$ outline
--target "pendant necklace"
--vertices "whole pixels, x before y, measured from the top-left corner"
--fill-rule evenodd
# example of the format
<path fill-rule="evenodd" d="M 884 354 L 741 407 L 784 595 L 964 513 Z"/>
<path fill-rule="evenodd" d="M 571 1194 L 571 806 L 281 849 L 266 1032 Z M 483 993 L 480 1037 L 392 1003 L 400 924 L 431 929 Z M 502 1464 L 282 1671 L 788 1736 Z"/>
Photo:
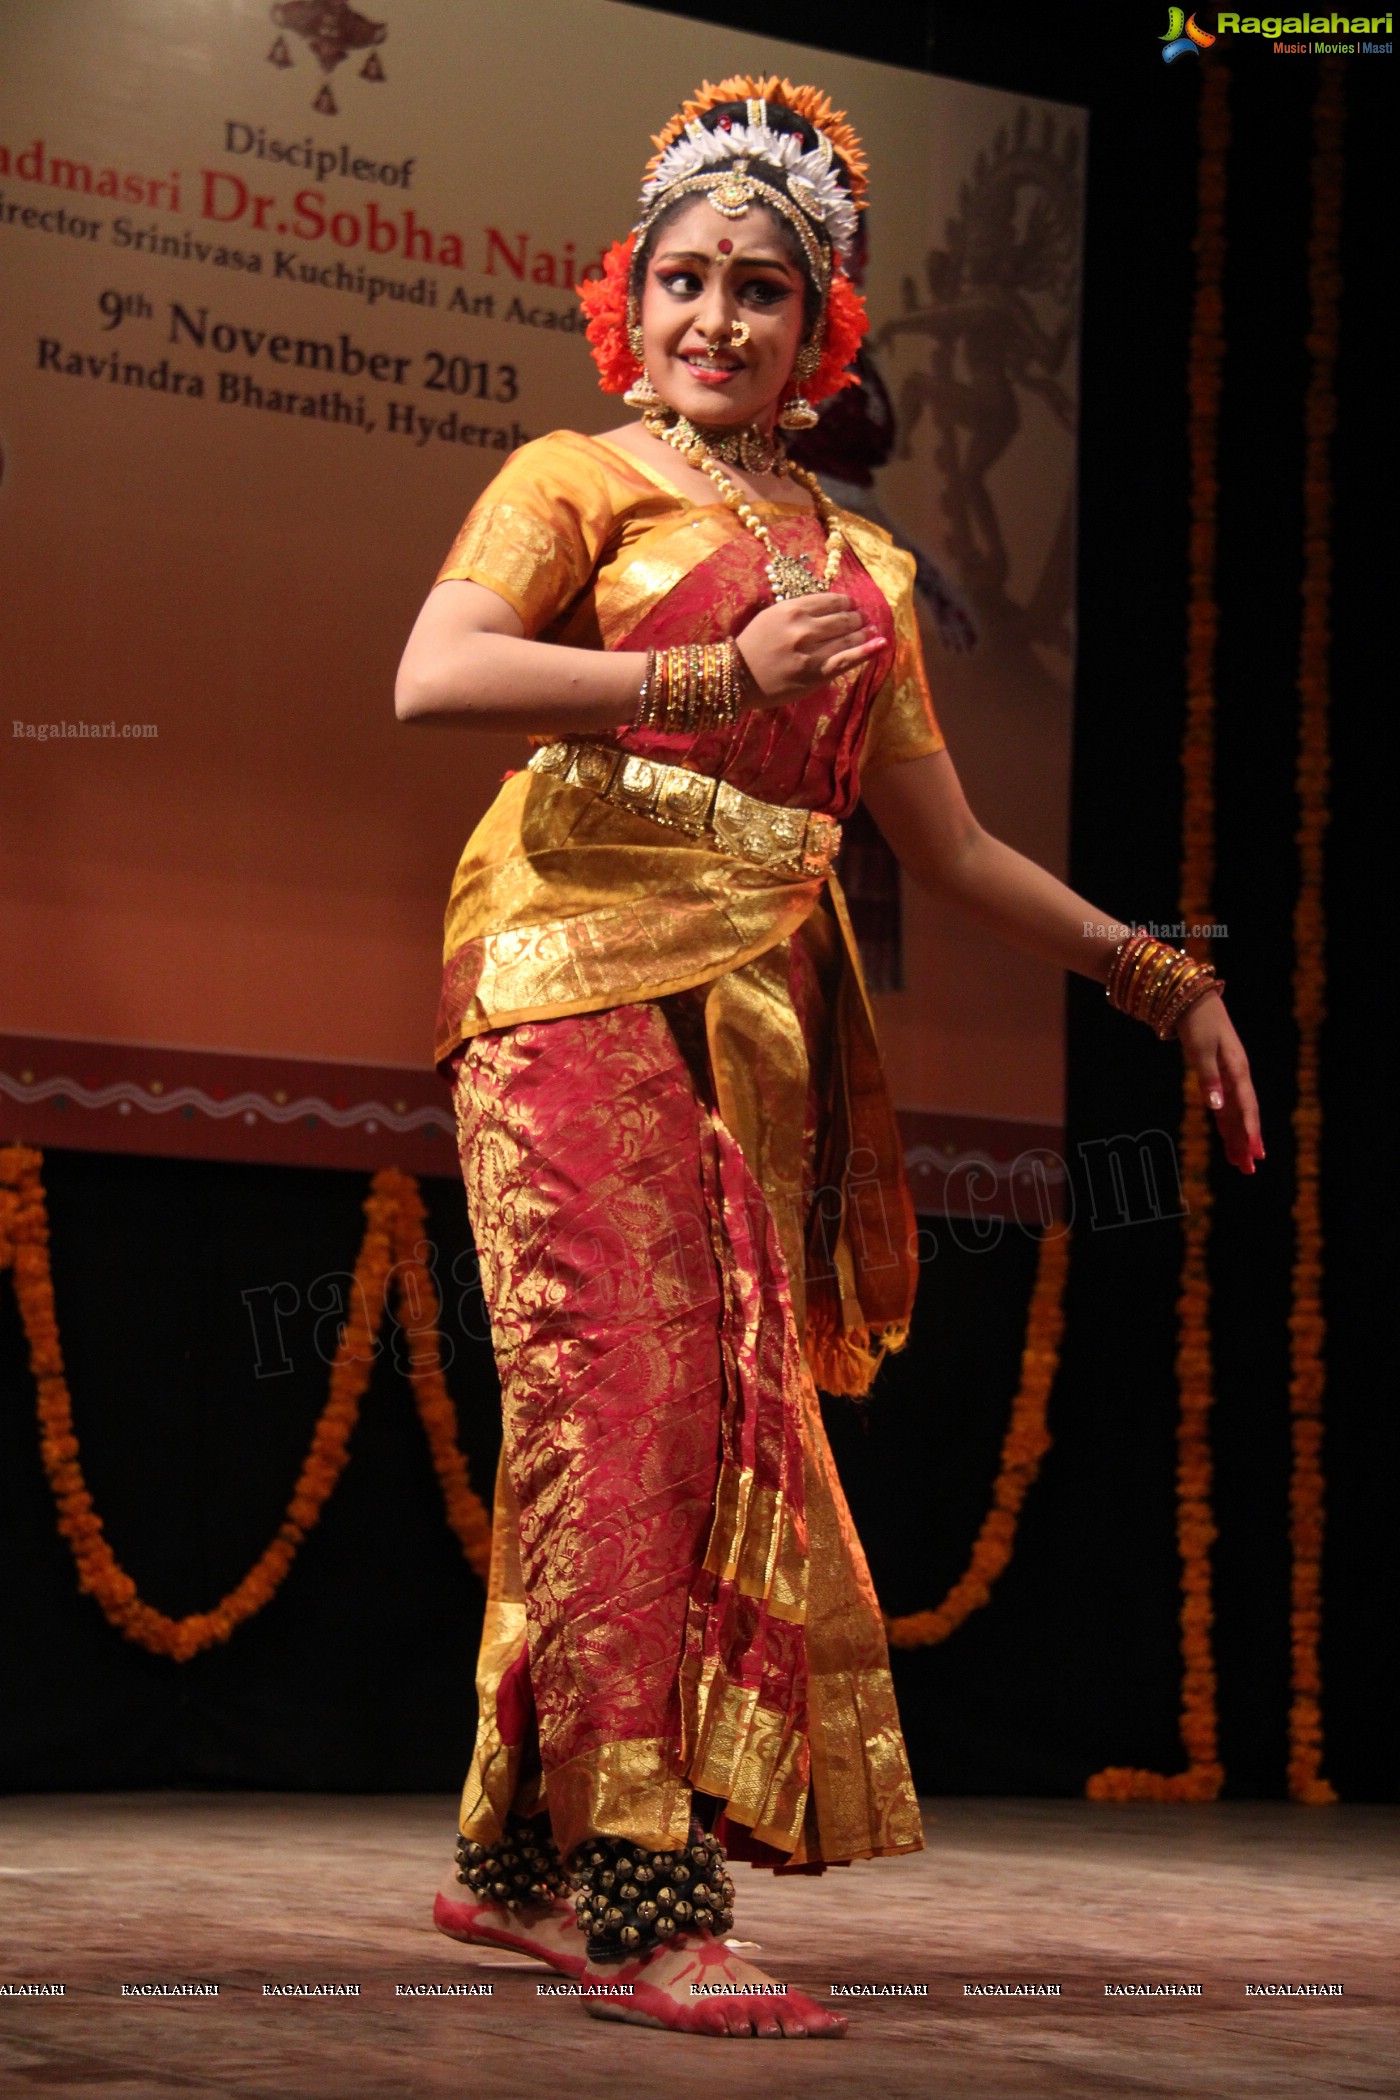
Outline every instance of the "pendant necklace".
<path fill-rule="evenodd" d="M 780 442 L 759 432 L 723 433 L 716 437 L 703 432 L 687 419 L 653 411 L 642 419 L 649 433 L 665 442 L 712 481 L 725 504 L 761 543 L 768 557 L 765 568 L 775 599 L 784 600 L 834 589 L 846 542 L 835 509 L 815 476 L 787 459 Z M 784 554 L 763 521 L 720 464 L 723 457 L 749 471 L 785 473 L 809 491 L 826 536 L 826 558 L 822 575 L 818 576 L 805 556 Z M 779 465 L 760 466 L 743 454 L 743 446 L 755 442 L 771 451 Z"/>

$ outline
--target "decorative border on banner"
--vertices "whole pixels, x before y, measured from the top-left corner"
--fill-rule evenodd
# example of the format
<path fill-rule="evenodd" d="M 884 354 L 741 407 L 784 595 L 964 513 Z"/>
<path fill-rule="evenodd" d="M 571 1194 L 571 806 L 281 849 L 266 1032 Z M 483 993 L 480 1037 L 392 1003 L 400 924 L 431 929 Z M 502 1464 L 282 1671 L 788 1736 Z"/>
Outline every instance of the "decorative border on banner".
<path fill-rule="evenodd" d="M 368 1135 L 382 1129 L 397 1136 L 442 1122 L 441 1116 L 428 1108 L 401 1114 L 407 1105 L 399 1102 L 392 1111 L 376 1099 L 350 1106 L 332 1104 L 317 1094 L 293 1099 L 280 1092 L 273 1101 L 263 1094 L 244 1091 L 223 1098 L 190 1085 L 166 1094 L 162 1082 L 152 1082 L 149 1093 L 129 1080 L 91 1089 L 63 1074 L 27 1086 L 28 1075 L 22 1073 L 17 1083 L 0 1074 L 0 1088 L 28 1107 L 51 1100 L 57 1108 L 73 1102 L 92 1111 L 115 1107 L 120 1115 L 135 1107 L 148 1114 L 200 1113 L 222 1121 L 238 1114 L 247 1125 L 260 1118 L 283 1127 L 302 1121 L 313 1127 L 322 1121 L 338 1131 L 362 1127 Z"/>
<path fill-rule="evenodd" d="M 368 1171 L 391 1165 L 413 1175 L 456 1178 L 459 1171 L 450 1092 L 436 1069 L 326 1062 L 296 1058 L 9 1034 L 0 1036 L 0 1141 L 48 1147 Z M 1038 1122 L 914 1110 L 899 1113 L 914 1208 L 923 1214 L 1016 1220 L 1035 1232 L 1064 1215 L 1068 1186 L 1061 1128 Z"/>
<path fill-rule="evenodd" d="M 36 1146 L 365 1171 L 393 1165 L 407 1173 L 457 1176 L 454 1114 L 447 1086 L 435 1069 L 352 1064 L 155 1045 L 0 1035 L 0 1138 Z"/>
<path fill-rule="evenodd" d="M 898 1111 L 907 1177 L 916 1214 L 1012 1220 L 1038 1235 L 1048 1224 L 1065 1222 L 1070 1205 L 1070 1181 L 1064 1153 L 1065 1133 L 1060 1126 L 1028 1120 L 902 1109 Z"/>

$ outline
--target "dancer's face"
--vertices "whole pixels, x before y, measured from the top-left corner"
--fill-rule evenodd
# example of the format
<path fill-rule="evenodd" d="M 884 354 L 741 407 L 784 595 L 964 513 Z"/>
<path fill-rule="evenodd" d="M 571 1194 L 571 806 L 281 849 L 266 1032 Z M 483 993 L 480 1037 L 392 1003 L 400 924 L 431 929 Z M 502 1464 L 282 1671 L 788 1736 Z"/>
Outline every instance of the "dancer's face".
<path fill-rule="evenodd" d="M 770 425 L 791 372 L 803 334 L 805 280 L 778 233 L 772 214 L 757 206 L 738 219 L 723 217 L 701 196 L 664 225 L 648 258 L 642 294 L 641 318 L 646 368 L 664 405 L 704 426 Z M 734 344 L 739 322 L 747 325 L 747 340 Z"/>

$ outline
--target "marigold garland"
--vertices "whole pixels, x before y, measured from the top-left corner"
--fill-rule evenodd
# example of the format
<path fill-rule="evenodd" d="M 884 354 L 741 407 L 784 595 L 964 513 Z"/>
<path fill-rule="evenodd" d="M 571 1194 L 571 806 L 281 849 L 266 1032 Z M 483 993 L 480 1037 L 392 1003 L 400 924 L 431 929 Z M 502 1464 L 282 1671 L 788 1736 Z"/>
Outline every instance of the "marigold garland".
<path fill-rule="evenodd" d="M 396 1262 L 394 1274 L 399 1283 L 400 1325 L 410 1341 L 407 1368 L 419 1416 L 426 1434 L 449 1525 L 457 1537 L 466 1559 L 484 1584 L 488 1580 L 491 1545 L 491 1520 L 471 1484 L 466 1460 L 457 1441 L 457 1414 L 441 1371 L 440 1303 L 431 1272 L 418 1256 L 427 1215 L 415 1178 L 389 1169 L 374 1179 L 388 1184 L 393 1191 Z"/>
<path fill-rule="evenodd" d="M 1185 1070 L 1180 1144 L 1182 1191 L 1186 1209 L 1178 1302 L 1177 1542 L 1181 1565 L 1181 1735 L 1187 1769 L 1172 1775 L 1126 1767 L 1109 1767 L 1090 1777 L 1085 1791 L 1093 1800 L 1214 1800 L 1225 1779 L 1218 1748 L 1217 1689 L 1212 1635 L 1211 1548 L 1217 1535 L 1211 1497 L 1213 1468 L 1209 1424 L 1213 1393 L 1208 1246 L 1212 1202 L 1208 1116 L 1193 1069 Z M 1214 666 L 1219 617 L 1215 596 L 1219 415 L 1224 353 L 1223 314 L 1226 175 L 1230 133 L 1228 68 L 1219 61 L 1202 62 L 1195 252 L 1196 268 L 1188 373 L 1190 501 L 1186 722 L 1182 746 L 1183 828 L 1179 916 L 1186 923 L 1213 923 L 1209 899 L 1214 873 Z M 1207 959 L 1207 942 L 1191 938 L 1185 945 L 1198 959 Z"/>
<path fill-rule="evenodd" d="M 640 374 L 640 364 L 630 346 L 627 329 L 629 279 L 636 235 L 631 231 L 624 239 L 614 242 L 602 256 L 602 278 L 583 280 L 577 288 L 579 301 L 588 317 L 585 336 L 599 374 L 600 387 L 606 394 L 624 394 Z"/>
<path fill-rule="evenodd" d="M 376 1174 L 363 1207 L 368 1223 L 355 1270 L 355 1289 L 330 1376 L 328 1397 L 278 1533 L 243 1580 L 210 1610 L 174 1619 L 145 1603 L 108 1543 L 82 1473 L 55 1312 L 41 1152 L 22 1146 L 0 1147 L 0 1269 L 11 1267 L 36 1385 L 42 1457 L 58 1511 L 58 1527 L 74 1554 L 80 1589 L 92 1595 L 117 1631 L 152 1652 L 181 1662 L 226 1639 L 275 1595 L 344 1469 L 350 1437 L 368 1381 L 391 1275 L 403 1308 L 414 1313 L 409 1373 L 451 1524 L 473 1569 L 485 1580 L 491 1532 L 485 1510 L 471 1488 L 455 1432 L 455 1415 L 441 1375 L 437 1330 L 438 1304 L 431 1278 L 417 1256 L 424 1209 L 412 1178 L 390 1169 Z"/>
<path fill-rule="evenodd" d="M 810 403 L 817 404 L 846 387 L 857 384 L 859 375 L 850 368 L 869 329 L 868 312 L 863 298 L 839 263 L 834 269 L 828 293 L 821 344 L 821 357 L 813 376 L 799 385 L 790 382 L 783 399 L 799 391 Z"/>
<path fill-rule="evenodd" d="M 933 1645 L 947 1638 L 972 1612 L 988 1603 L 993 1586 L 1011 1559 L 1021 1507 L 1052 1441 L 1047 1426 L 1048 1402 L 1058 1369 L 1070 1235 L 1067 1230 L 1043 1232 L 1040 1240 L 1036 1276 L 1029 1305 L 1019 1387 L 1012 1406 L 990 1508 L 976 1539 L 967 1569 L 936 1608 L 885 1620 L 890 1645 L 902 1648 Z"/>
<path fill-rule="evenodd" d="M 1332 477 L 1330 447 L 1337 411 L 1335 386 L 1341 290 L 1339 260 L 1345 103 L 1344 66 L 1331 59 L 1321 61 L 1313 118 L 1312 211 L 1308 255 L 1310 373 L 1305 400 L 1304 505 L 1299 744 L 1296 774 L 1300 879 L 1294 914 L 1293 1010 L 1298 1039 L 1296 1094 L 1292 1120 L 1295 1141 L 1294 1254 L 1291 1277 L 1290 1384 L 1291 1699 L 1289 1721 L 1288 1785 L 1292 1799 L 1324 1805 L 1338 1798 L 1321 1772 L 1323 1738 L 1319 1655 L 1324 1496 L 1321 1456 L 1325 1381 L 1320 1166 L 1319 1036 L 1325 1015 L 1324 837 L 1328 824 Z"/>

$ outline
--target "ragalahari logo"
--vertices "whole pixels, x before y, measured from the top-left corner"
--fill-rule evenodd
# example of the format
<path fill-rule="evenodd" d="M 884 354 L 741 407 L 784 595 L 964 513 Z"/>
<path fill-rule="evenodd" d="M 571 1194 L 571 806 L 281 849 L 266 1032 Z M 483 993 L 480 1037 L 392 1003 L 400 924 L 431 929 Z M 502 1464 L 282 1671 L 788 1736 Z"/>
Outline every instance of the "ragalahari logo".
<path fill-rule="evenodd" d="M 1216 40 L 1215 36 L 1199 27 L 1193 14 L 1188 18 L 1181 7 L 1173 6 L 1168 9 L 1168 28 L 1161 40 L 1164 46 L 1162 57 L 1169 63 L 1184 55 L 1190 54 L 1211 46 Z"/>
<path fill-rule="evenodd" d="M 387 78 L 376 48 L 387 39 L 387 26 L 361 15 L 345 0 L 275 0 L 269 11 L 276 26 L 304 39 L 324 74 L 330 75 L 352 51 L 369 50 L 359 77 L 375 83 Z M 269 62 L 283 69 L 295 64 L 286 37 L 279 34 L 268 54 Z M 339 109 L 327 78 L 311 106 L 321 115 L 337 115 Z"/>

